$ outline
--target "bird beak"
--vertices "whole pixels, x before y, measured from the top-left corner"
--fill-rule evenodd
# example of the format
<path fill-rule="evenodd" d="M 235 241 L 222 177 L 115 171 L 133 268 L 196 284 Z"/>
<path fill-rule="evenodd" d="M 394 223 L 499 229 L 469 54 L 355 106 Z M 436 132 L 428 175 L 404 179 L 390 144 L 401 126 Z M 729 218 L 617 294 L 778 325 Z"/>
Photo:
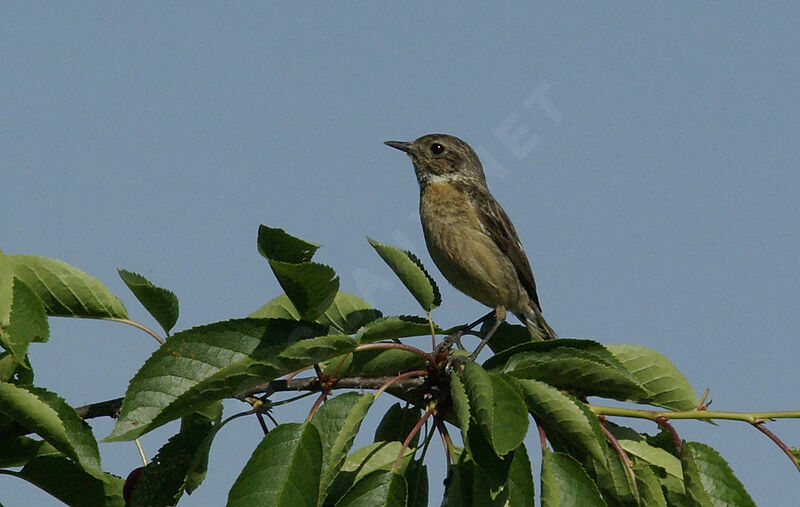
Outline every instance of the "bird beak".
<path fill-rule="evenodd" d="M 411 153 L 411 143 L 407 142 L 391 141 L 387 141 L 383 144 L 407 153 Z"/>

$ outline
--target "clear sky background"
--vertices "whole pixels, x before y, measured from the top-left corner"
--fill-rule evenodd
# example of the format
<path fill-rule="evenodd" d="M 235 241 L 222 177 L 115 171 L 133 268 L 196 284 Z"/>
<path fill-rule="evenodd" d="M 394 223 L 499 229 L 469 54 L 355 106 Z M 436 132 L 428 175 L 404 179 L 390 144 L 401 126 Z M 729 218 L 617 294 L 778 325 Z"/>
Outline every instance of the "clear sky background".
<path fill-rule="evenodd" d="M 257 228 L 262 222 L 324 245 L 315 258 L 339 271 L 342 289 L 365 298 L 388 314 L 420 313 L 416 305 L 365 240 L 365 235 L 417 252 L 443 288 L 444 303 L 433 315 L 443 326 L 465 322 L 485 313 L 485 308 L 448 286 L 426 253 L 417 216 L 418 190 L 409 159 L 381 143 L 443 131 L 465 139 L 482 155 L 491 190 L 511 216 L 533 265 L 546 318 L 561 336 L 646 345 L 667 355 L 700 393 L 708 386 L 714 410 L 800 410 L 797 361 L 800 264 L 800 8 L 793 4 L 701 6 L 688 2 L 653 7 L 627 3 L 465 5 L 461 3 L 199 4 L 143 4 L 3 2 L 0 11 L 0 245 L 6 253 L 28 253 L 61 259 L 98 277 L 123 299 L 133 318 L 155 326 L 116 275 L 117 266 L 138 272 L 179 295 L 182 314 L 175 330 L 246 315 L 281 291 L 256 247 Z M 106 322 L 51 319 L 51 343 L 30 347 L 37 384 L 55 390 L 74 406 L 119 396 L 156 343 L 133 328 Z M 800 492 L 797 471 L 775 445 L 746 423 L 722 422 L 718 427 L 691 421 L 674 423 L 682 438 L 706 442 L 722 453 L 759 505 L 794 505 Z M 256 421 L 242 420 L 226 427 L 213 445 L 207 481 L 180 505 L 219 505 L 261 436 Z M 9 506 L 56 503 L 22 481 L 0 476 L 0 500 Z M 133 443 L 100 444 L 106 470 L 124 476 L 140 462 Z M 441 500 L 444 457 L 439 446 L 430 451 L 432 505 Z M 773 422 L 768 426 L 791 445 L 800 445 L 800 421 Z M 143 439 L 149 456 L 178 428 L 173 424 Z M 275 414 L 280 422 L 303 420 L 309 407 Z M 92 421 L 99 439 L 111 432 L 111 420 Z M 226 415 L 243 408 L 230 403 Z"/>

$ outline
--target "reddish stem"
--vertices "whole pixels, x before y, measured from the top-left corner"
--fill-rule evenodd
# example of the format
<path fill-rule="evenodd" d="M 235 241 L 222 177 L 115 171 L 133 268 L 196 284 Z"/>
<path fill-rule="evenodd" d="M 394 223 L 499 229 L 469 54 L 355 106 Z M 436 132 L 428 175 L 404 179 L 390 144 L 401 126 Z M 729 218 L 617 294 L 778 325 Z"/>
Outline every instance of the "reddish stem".
<path fill-rule="evenodd" d="M 792 452 L 786 444 L 776 435 L 764 426 L 765 421 L 761 420 L 753 424 L 754 427 L 763 433 L 775 443 L 789 458 L 793 463 L 798 470 L 800 470 L 800 463 Z"/>
<path fill-rule="evenodd" d="M 420 356 L 433 365 L 434 361 L 432 355 L 414 347 L 400 343 L 377 342 L 361 345 L 356 347 L 355 351 L 375 349 L 395 349 L 404 350 Z"/>
<path fill-rule="evenodd" d="M 673 426 L 667 422 L 668 420 L 664 417 L 659 416 L 654 419 L 657 424 L 661 427 L 667 430 L 673 440 L 675 447 L 677 455 L 680 456 L 682 451 L 681 439 Z"/>
<path fill-rule="evenodd" d="M 434 410 L 433 408 L 428 408 L 406 438 L 396 459 L 393 468 L 396 472 L 398 468 L 404 453 L 414 436 L 418 433 L 429 417 L 430 417 Z"/>

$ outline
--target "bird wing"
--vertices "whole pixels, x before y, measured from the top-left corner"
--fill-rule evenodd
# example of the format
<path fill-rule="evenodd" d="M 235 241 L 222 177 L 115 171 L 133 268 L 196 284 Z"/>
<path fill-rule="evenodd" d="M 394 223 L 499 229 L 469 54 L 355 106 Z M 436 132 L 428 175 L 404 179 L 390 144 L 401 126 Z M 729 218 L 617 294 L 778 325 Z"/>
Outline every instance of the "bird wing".
<path fill-rule="evenodd" d="M 541 310 L 532 269 L 520 242 L 513 224 L 501 206 L 490 194 L 487 193 L 473 200 L 479 207 L 479 219 L 486 231 L 498 247 L 511 261 L 516 270 L 520 281 L 533 302 Z"/>

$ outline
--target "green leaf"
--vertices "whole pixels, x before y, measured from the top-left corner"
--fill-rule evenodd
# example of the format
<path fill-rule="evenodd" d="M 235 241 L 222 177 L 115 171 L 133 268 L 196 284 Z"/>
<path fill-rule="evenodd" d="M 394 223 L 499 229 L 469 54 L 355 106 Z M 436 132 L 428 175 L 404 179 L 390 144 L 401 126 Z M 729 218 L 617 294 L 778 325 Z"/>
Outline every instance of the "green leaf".
<path fill-rule="evenodd" d="M 513 354 L 506 362 L 502 371 L 518 378 L 541 380 L 558 388 L 565 389 L 584 396 L 593 395 L 624 400 L 639 399 L 648 394 L 637 379 L 600 344 L 584 340 L 559 339 L 532 343 L 510 349 L 501 354 L 506 354 L 523 347 L 529 350 Z M 492 359 L 490 364 L 497 365 L 496 360 Z"/>
<path fill-rule="evenodd" d="M 193 414 L 183 419 L 180 432 L 168 440 L 144 469 L 132 492 L 128 505 L 135 506 L 166 505 L 175 505 L 186 488 L 187 477 L 194 472 L 193 467 L 198 452 L 205 453 L 204 445 L 209 434 L 216 433 L 210 420 L 204 416 Z"/>
<path fill-rule="evenodd" d="M 402 443 L 394 441 L 392 442 L 378 442 L 370 444 L 358 449 L 348 456 L 340 469 L 344 472 L 356 472 L 355 480 L 356 482 L 373 471 L 380 470 L 388 470 L 392 469 L 396 460 L 402 449 Z M 414 449 L 409 447 L 403 451 L 403 457 L 399 471 L 403 472 L 414 452 Z"/>
<path fill-rule="evenodd" d="M 339 279 L 334 270 L 328 266 L 309 261 L 319 246 L 294 237 L 279 229 L 270 228 L 262 225 L 259 230 L 258 244 L 260 253 L 267 259 L 279 283 L 302 319 L 312 321 L 319 317 L 329 308 L 337 293 L 339 285 Z"/>
<path fill-rule="evenodd" d="M 323 314 L 333 301 L 338 290 L 339 284 L 339 279 L 334 270 L 328 266 L 316 263 L 292 264 L 269 259 L 269 263 L 279 283 L 304 320 L 313 321 Z"/>
<path fill-rule="evenodd" d="M 29 362 L 26 357 L 23 363 L 18 362 L 10 352 L 0 352 L 0 382 L 9 382 L 16 385 L 25 384 L 33 384 L 33 371 L 30 366 Z"/>
<path fill-rule="evenodd" d="M 45 456 L 63 456 L 63 454 L 46 441 L 23 436 L 8 436 L 4 435 L 2 438 L 2 444 L 0 447 L 0 468 L 20 467 L 24 465 L 34 458 Z"/>
<path fill-rule="evenodd" d="M 563 445 L 570 453 L 580 458 L 588 455 L 598 460 L 605 461 L 605 438 L 596 417 L 585 405 L 572 396 L 564 393 L 545 383 L 533 380 L 519 380 L 518 383 L 523 390 L 528 408 L 535 415 L 547 434 L 549 440 L 556 445 Z"/>
<path fill-rule="evenodd" d="M 303 240 L 290 235 L 283 230 L 278 228 L 271 228 L 264 225 L 260 225 L 258 233 L 258 248 L 261 255 L 268 259 L 297 264 L 310 261 L 316 251 L 321 245 Z"/>
<path fill-rule="evenodd" d="M 179 314 L 179 308 L 178 299 L 174 293 L 166 289 L 158 287 L 153 284 L 140 274 L 122 269 L 118 269 L 119 276 L 149 313 L 151 314 L 164 330 L 168 334 L 177 321 Z"/>
<path fill-rule="evenodd" d="M 363 421 L 375 398 L 373 394 L 361 394 L 350 392 L 329 399 L 317 412 L 311 422 L 317 429 L 321 439 L 322 459 L 322 472 L 319 484 L 319 506 L 325 500 L 328 490 L 343 464 Z"/>
<path fill-rule="evenodd" d="M 609 345 L 605 347 L 622 363 L 645 388 L 647 395 L 641 398 L 632 400 L 642 403 L 646 403 L 674 410 L 688 410 L 698 407 L 700 400 L 687 380 L 667 358 L 654 350 L 635 345 Z"/>
<path fill-rule="evenodd" d="M 387 316 L 375 320 L 362 327 L 358 332 L 357 337 L 361 343 L 368 343 L 386 339 L 393 339 L 416 336 L 431 336 L 431 329 L 427 319 L 414 316 Z M 441 333 L 445 331 L 437 326 L 433 329 L 438 333 Z"/>
<path fill-rule="evenodd" d="M 667 503 L 659 481 L 652 467 L 645 465 L 635 465 L 633 468 L 640 497 L 641 504 L 650 507 L 667 507 Z"/>
<path fill-rule="evenodd" d="M 322 456 L 320 437 L 315 427 L 309 423 L 302 424 L 291 423 L 280 425 L 267 434 L 255 450 L 230 490 L 227 506 L 238 506 L 266 505 L 279 507 L 312 506 L 317 505 Z"/>
<path fill-rule="evenodd" d="M 511 507 L 533 507 L 535 504 L 535 491 L 530 460 L 524 444 L 521 444 L 514 452 L 508 474 L 506 489 L 508 493 L 508 500 L 507 505 Z"/>
<path fill-rule="evenodd" d="M 37 295 L 44 305 L 48 315 L 53 316 L 104 318 L 127 318 L 127 312 L 123 304 L 97 279 L 76 268 L 58 260 L 29 255 L 16 255 L 10 256 L 0 255 L 0 322 L 5 321 L 5 317 L 9 314 L 12 295 L 13 277 L 19 278 Z"/>
<path fill-rule="evenodd" d="M 412 406 L 404 407 L 399 403 L 394 403 L 387 411 L 377 426 L 374 437 L 374 442 L 385 441 L 395 441 L 404 442 L 422 416 L 422 412 L 419 408 Z M 419 431 L 410 442 L 410 447 L 416 447 L 419 439 Z"/>
<path fill-rule="evenodd" d="M 460 376 L 454 372 L 450 374 L 450 391 L 454 414 L 460 430 L 465 446 L 469 444 L 467 437 L 470 425 L 471 415 L 471 411 L 468 394 L 462 382 Z"/>
<path fill-rule="evenodd" d="M 333 358 L 352 352 L 356 348 L 358 344 L 356 340 L 346 335 L 324 335 L 305 339 L 293 344 L 288 347 L 278 355 L 282 365 L 291 370 L 296 370 Z"/>
<path fill-rule="evenodd" d="M 735 475 L 726 461 L 711 447 L 698 442 L 683 442 L 681 456 L 686 492 L 690 499 L 697 504 L 752 506 L 756 505 L 744 487 Z"/>
<path fill-rule="evenodd" d="M 434 280 L 427 272 L 418 258 L 410 252 L 401 250 L 378 242 L 368 237 L 368 241 L 399 278 L 425 311 L 430 311 L 441 304 L 441 296 L 438 288 Z"/>
<path fill-rule="evenodd" d="M 533 343 L 531 335 L 525 326 L 513 324 L 503 321 L 492 336 L 488 344 L 492 351 L 497 354 L 513 347 L 527 343 Z M 484 325 L 493 325 L 493 321 L 489 320 Z M 481 329 L 481 335 L 485 331 L 489 330 Z"/>
<path fill-rule="evenodd" d="M 355 484 L 336 505 L 342 507 L 349 506 L 406 507 L 406 482 L 402 476 L 391 471 L 384 471 L 378 470 L 364 477 Z"/>
<path fill-rule="evenodd" d="M 476 471 L 480 477 L 479 489 L 486 490 L 491 498 L 495 500 L 503 493 L 508 480 L 510 467 L 513 460 L 514 450 L 501 457 L 498 456 L 481 429 L 473 419 L 467 434 L 465 445 L 467 449 L 463 454 L 474 461 Z"/>
<path fill-rule="evenodd" d="M 287 361 L 278 356 L 303 338 L 325 332 L 323 327 L 312 323 L 274 319 L 236 319 L 202 326 L 179 332 L 168 338 L 165 344 L 155 351 L 133 378 L 127 390 L 116 426 L 106 441 L 131 440 L 167 422 L 200 410 L 212 402 L 232 396 L 244 390 L 289 372 L 298 363 L 295 353 Z M 318 355 L 312 359 L 322 360 Z M 302 350 L 306 345 L 298 345 Z"/>
<path fill-rule="evenodd" d="M 503 456 L 521 444 L 527 432 L 528 424 L 527 410 L 524 402 L 511 380 L 499 375 L 488 373 L 475 363 L 468 363 L 464 369 L 464 382 L 472 415 L 497 454 Z"/>
<path fill-rule="evenodd" d="M 417 354 L 405 350 L 395 349 L 385 349 L 383 350 L 366 350 L 358 351 L 352 354 L 352 360 L 339 369 L 339 377 L 351 376 L 375 377 L 384 376 L 393 376 L 407 371 L 425 369 L 425 360 Z M 337 369 L 339 358 L 331 362 L 331 368 L 326 368 L 325 373 L 331 373 L 331 369 Z"/>
<path fill-rule="evenodd" d="M 97 478 L 103 477 L 97 443 L 90 428 L 63 399 L 45 389 L 31 386 L 21 386 L 0 382 L 0 411 L 28 430 L 40 436 L 54 447 L 78 463 L 83 470 Z"/>
<path fill-rule="evenodd" d="M 541 473 L 542 507 L 578 506 L 602 506 L 606 505 L 597 487 L 578 461 L 567 454 L 543 449 L 542 469 Z"/>
<path fill-rule="evenodd" d="M 461 453 L 459 460 L 448 468 L 448 478 L 445 484 L 445 490 L 442 507 L 494 505 L 497 498 L 492 498 L 485 472 L 477 467 L 467 451 Z"/>
<path fill-rule="evenodd" d="M 68 505 L 79 507 L 83 506 L 92 507 L 100 505 L 112 507 L 121 507 L 125 505 L 122 495 L 123 479 L 104 472 L 100 477 L 88 473 L 77 464 L 67 458 L 56 456 L 45 456 L 36 458 L 27 463 L 17 476 L 35 485 Z"/>
<path fill-rule="evenodd" d="M 412 460 L 406 469 L 404 476 L 407 487 L 407 503 L 408 507 L 428 507 L 428 499 L 429 485 L 427 467 L 423 464 L 421 460 Z"/>
<path fill-rule="evenodd" d="M 680 460 L 668 451 L 650 444 L 645 437 L 632 429 L 607 422 L 606 426 L 616 438 L 623 449 L 631 456 L 637 458 L 637 461 L 646 463 L 657 467 L 662 470 L 667 474 L 677 479 L 682 479 L 682 472 Z"/>
<path fill-rule="evenodd" d="M 355 296 L 338 290 L 332 303 L 323 314 L 316 318 L 315 322 L 332 328 L 346 334 L 353 334 L 363 326 L 381 317 L 381 312 L 373 308 L 365 301 Z M 250 315 L 251 318 L 282 318 L 296 320 L 301 320 L 300 314 L 286 294 L 281 294 Z"/>
<path fill-rule="evenodd" d="M 9 323 L 6 327 L 0 326 L 0 342 L 14 357 L 18 364 L 28 369 L 26 358 L 29 344 L 34 341 L 46 342 L 49 334 L 49 328 L 44 307 L 41 301 L 33 291 L 21 280 L 14 276 L 13 281 L 11 308 L 9 318 Z"/>

